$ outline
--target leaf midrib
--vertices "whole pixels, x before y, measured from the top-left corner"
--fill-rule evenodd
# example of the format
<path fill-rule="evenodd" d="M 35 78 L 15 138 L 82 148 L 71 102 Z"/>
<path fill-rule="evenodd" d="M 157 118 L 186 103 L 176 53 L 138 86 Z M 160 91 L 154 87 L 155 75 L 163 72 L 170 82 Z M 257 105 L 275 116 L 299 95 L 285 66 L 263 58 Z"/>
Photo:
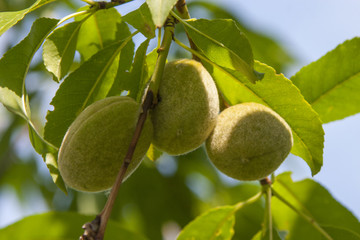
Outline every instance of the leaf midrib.
<path fill-rule="evenodd" d="M 315 105 L 334 91 L 335 91 L 335 89 L 339 88 L 344 84 L 349 81 L 357 77 L 360 77 L 360 71 L 355 74 L 347 78 L 345 78 L 341 81 L 338 82 L 330 88 L 328 89 L 316 98 L 311 102 L 310 103 L 311 105 Z"/>

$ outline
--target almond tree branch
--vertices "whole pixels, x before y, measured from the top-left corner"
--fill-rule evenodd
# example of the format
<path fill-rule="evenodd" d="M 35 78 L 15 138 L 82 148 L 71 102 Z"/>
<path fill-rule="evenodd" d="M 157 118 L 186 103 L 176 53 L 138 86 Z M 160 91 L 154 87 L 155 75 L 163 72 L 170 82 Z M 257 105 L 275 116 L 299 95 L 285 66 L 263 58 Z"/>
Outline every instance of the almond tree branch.
<path fill-rule="evenodd" d="M 175 19 L 171 17 L 167 19 L 164 27 L 165 30 L 162 44 L 158 50 L 158 57 L 154 72 L 151 78 L 149 87 L 142 105 L 142 111 L 139 116 L 135 131 L 131 142 L 112 189 L 109 197 L 101 213 L 92 221 L 83 225 L 84 233 L 80 238 L 80 240 L 103 240 L 107 223 L 109 219 L 119 190 L 128 167 L 131 161 L 138 141 L 149 111 L 157 102 L 156 96 L 163 73 L 166 61 L 173 35 L 175 24 Z"/>

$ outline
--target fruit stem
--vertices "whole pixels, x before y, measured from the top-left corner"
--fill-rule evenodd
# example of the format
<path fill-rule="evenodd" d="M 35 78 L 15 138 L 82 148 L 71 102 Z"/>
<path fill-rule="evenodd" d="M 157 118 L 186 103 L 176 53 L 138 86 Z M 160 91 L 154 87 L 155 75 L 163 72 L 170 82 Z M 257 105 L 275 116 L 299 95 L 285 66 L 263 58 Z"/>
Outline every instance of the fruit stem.
<path fill-rule="evenodd" d="M 173 17 L 169 16 L 164 26 L 164 33 L 163 40 L 160 47 L 157 50 L 158 54 L 158 58 L 150 81 L 149 89 L 153 92 L 154 96 L 154 100 L 153 104 L 155 104 L 156 106 L 157 100 L 157 94 L 160 84 L 164 70 L 165 65 L 168 54 L 173 37 L 174 34 L 175 20 Z"/>
<path fill-rule="evenodd" d="M 271 183 L 270 179 L 266 178 L 261 180 L 260 181 L 260 182 L 262 186 L 263 192 L 265 196 L 265 210 L 264 223 L 262 233 L 262 237 L 265 238 L 266 234 L 269 233 L 269 240 L 273 240 L 273 231 L 272 222 L 271 203 L 272 191 L 271 187 Z"/>
<path fill-rule="evenodd" d="M 310 216 L 306 215 L 306 214 L 299 210 L 293 205 L 279 194 L 278 192 L 273 189 L 272 190 L 272 195 L 277 198 L 286 205 L 300 216 L 309 223 L 321 234 L 327 239 L 329 240 L 333 240 L 333 239 L 319 224 L 315 219 Z"/>
<path fill-rule="evenodd" d="M 189 19 L 191 18 L 186 4 L 186 0 L 178 0 L 177 4 L 176 2 L 176 7 L 179 13 L 179 16 L 183 19 Z M 196 51 L 199 49 L 197 47 L 190 37 L 186 31 L 186 33 L 187 37 L 191 48 L 192 49 Z M 192 58 L 195 60 L 200 62 L 200 58 L 199 58 L 194 54 L 192 54 Z"/>

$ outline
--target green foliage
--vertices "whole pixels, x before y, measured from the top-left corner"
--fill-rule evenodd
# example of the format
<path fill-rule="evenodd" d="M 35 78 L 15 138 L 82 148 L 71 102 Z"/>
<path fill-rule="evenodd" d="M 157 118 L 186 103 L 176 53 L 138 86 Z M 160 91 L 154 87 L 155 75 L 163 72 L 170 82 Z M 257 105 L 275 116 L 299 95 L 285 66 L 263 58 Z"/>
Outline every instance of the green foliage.
<path fill-rule="evenodd" d="M 134 11 L 130 13 L 129 13 L 123 17 L 123 20 L 131 25 L 135 28 L 139 30 L 145 37 L 150 38 L 154 38 L 155 36 L 155 26 L 152 20 L 150 11 L 147 4 L 145 2 L 144 4 Z"/>
<path fill-rule="evenodd" d="M 277 70 L 277 72 L 281 72 L 284 68 L 286 66 L 290 64 L 294 61 L 292 56 L 280 45 L 274 40 L 264 34 L 264 33 L 255 31 L 250 28 L 246 26 L 247 24 L 237 16 L 231 12 L 232 8 L 228 10 L 217 4 L 206 1 L 192 1 L 187 4 L 190 12 L 194 11 L 198 9 L 207 10 L 212 17 L 216 19 L 222 18 L 223 19 L 231 19 L 235 21 L 237 26 L 245 35 L 248 39 L 251 44 L 253 54 L 255 59 L 265 63 L 270 66 L 271 66 Z"/>
<path fill-rule="evenodd" d="M 322 121 L 325 123 L 341 119 L 360 112 L 360 105 L 355 103 L 360 103 L 360 58 L 359 54 L 360 48 L 360 38 L 354 38 L 354 39 L 346 41 L 338 46 L 334 49 L 318 60 L 304 67 L 296 74 L 291 79 L 300 90 L 305 98 L 319 115 Z"/>
<path fill-rule="evenodd" d="M 234 233 L 233 227 L 235 219 L 234 214 L 237 206 L 224 206 L 222 207 L 215 208 L 205 213 L 197 218 L 183 229 L 177 239 L 178 240 L 203 239 L 215 239 L 230 240 Z"/>
<path fill-rule="evenodd" d="M 35 53 L 41 45 L 45 38 L 55 27 L 58 21 L 55 19 L 41 18 L 35 21 L 27 37 L 7 52 L 0 61 L 0 102 L 11 111 L 21 116 L 26 119 L 30 117 L 30 115 L 27 96 L 25 88 L 25 79 L 32 59 Z"/>
<path fill-rule="evenodd" d="M 102 49 L 120 40 L 123 40 L 129 36 L 130 36 L 130 32 L 126 24 L 122 22 L 121 16 L 116 9 L 112 8 L 110 9 L 100 10 L 98 11 L 83 22 L 79 31 L 77 45 L 76 49 L 80 54 L 83 61 L 87 60 L 96 53 Z M 88 16 L 80 16 L 75 18 L 78 22 L 83 20 Z M 81 11 L 88 8 L 82 8 Z"/>
<path fill-rule="evenodd" d="M 154 30 L 163 26 L 167 16 L 178 18 L 178 22 L 173 40 L 201 60 L 214 79 L 224 106 L 247 102 L 257 102 L 272 108 L 290 125 L 294 138 L 292 153 L 304 159 L 310 167 L 313 175 L 319 172 L 323 163 L 324 132 L 321 124 L 341 119 L 360 112 L 359 103 L 360 38 L 355 38 L 343 43 L 317 61 L 303 68 L 289 80 L 279 73 L 293 58 L 273 39 L 248 27 L 231 11 L 205 1 L 192 1 L 187 7 L 203 10 L 217 20 L 197 19 L 184 20 L 184 13 L 174 7 L 177 1 L 148 0 L 140 7 L 122 17 L 114 6 L 117 1 L 96 2 L 92 5 L 76 10 L 77 1 L 58 1 L 60 6 L 76 15 L 74 21 L 59 27 L 57 19 L 41 18 L 35 20 L 28 35 L 19 43 L 6 52 L 0 61 L 0 101 L 15 117 L 9 121 L 8 127 L 0 133 L 0 192 L 4 186 L 12 186 L 22 203 L 30 202 L 28 194 L 36 194 L 48 204 L 50 210 L 83 211 L 99 213 L 107 197 L 99 194 L 87 195 L 70 190 L 67 197 L 59 189 L 66 192 L 64 183 L 59 173 L 57 160 L 58 148 L 69 126 L 85 107 L 98 100 L 111 96 L 128 95 L 140 102 L 149 79 L 158 73 L 157 59 L 164 52 L 150 40 L 160 33 Z M 141 236 L 126 230 L 124 226 L 151 239 L 161 239 L 167 226 L 173 224 L 182 229 L 177 239 L 269 239 L 268 213 L 260 196 L 261 186 L 255 183 L 242 183 L 229 184 L 209 163 L 204 148 L 172 159 L 151 145 L 143 164 L 121 188 L 121 193 L 115 204 L 107 231 L 104 239 L 146 239 Z M 276 177 L 273 186 L 272 211 L 274 240 L 320 239 L 347 240 L 360 240 L 360 222 L 349 211 L 333 198 L 327 190 L 311 179 L 294 182 L 288 172 Z M 0 230 L 0 239 L 76 239 L 83 233 L 81 226 L 94 218 L 71 212 L 52 212 L 31 216 Z M 39 93 L 44 83 L 42 78 L 49 78 L 50 74 L 40 74 L 49 71 L 59 86 L 51 104 L 55 108 L 47 114 L 43 138 L 38 117 L 38 99 L 43 100 Z M 24 18 L 26 14 L 33 12 L 32 17 L 44 16 L 45 12 L 33 11 L 53 0 L 37 0 L 33 5 L 20 11 L 0 13 L 0 35 Z M 18 139 L 22 140 L 24 126 L 28 127 L 29 137 L 35 151 L 42 156 L 57 187 L 52 183 L 49 175 L 43 176 L 38 169 L 33 156 L 27 156 L 18 149 Z M 36 71 L 38 82 L 27 82 L 31 87 L 30 97 L 25 88 L 25 78 Z M 196 47 L 189 50 L 181 36 L 188 35 Z M 147 39 L 135 46 L 133 39 L 140 31 Z M 43 43 L 43 62 L 33 58 Z M 29 6 L 30 1 L 19 3 L 12 1 L 11 9 L 20 9 L 13 6 Z M 45 6 L 46 15 L 58 9 Z M 81 56 L 80 62 L 73 62 L 77 51 Z M 171 35 L 157 37 L 171 42 Z M 246 201 L 257 193 L 258 199 Z M 174 58 L 174 52 L 170 51 L 169 59 Z M 75 15 L 69 15 L 62 20 L 68 20 Z M 136 30 L 130 31 L 129 24 Z"/>
<path fill-rule="evenodd" d="M 345 238 L 337 238 L 341 232 L 348 235 L 360 236 L 360 221 L 354 217 L 355 216 L 333 198 L 328 191 L 319 184 L 309 178 L 298 182 L 293 182 L 290 176 L 290 173 L 285 173 L 276 177 L 276 180 L 273 186 L 277 193 L 288 200 L 296 209 L 310 216 L 318 222 L 326 230 L 328 227 L 330 235 L 334 234 L 334 239 L 347 239 Z M 287 239 L 291 240 L 310 239 L 322 239 L 320 233 L 308 222 L 289 208 L 281 201 L 274 197 L 271 205 L 275 223 L 280 230 L 288 230 L 288 234 Z"/>
<path fill-rule="evenodd" d="M 140 45 L 136 52 L 133 64 L 131 70 L 130 74 L 127 75 L 127 79 L 126 77 L 123 82 L 124 82 L 123 89 L 129 91 L 129 96 L 135 99 L 139 102 L 141 102 L 141 98 L 143 95 L 145 88 L 146 85 L 149 79 L 148 73 L 148 69 L 146 59 L 146 51 L 148 47 L 149 43 L 149 39 L 147 39 Z"/>
<path fill-rule="evenodd" d="M 168 17 L 169 13 L 177 1 L 178 0 L 169 0 L 165 1 L 161 0 L 146 0 L 146 2 L 150 10 L 152 17 L 153 23 L 154 23 L 156 27 L 162 27 L 165 22 L 166 18 Z"/>
<path fill-rule="evenodd" d="M 45 240 L 65 240 L 76 239 L 83 234 L 83 230 L 78 227 L 82 225 L 86 222 L 90 221 L 95 217 L 91 216 L 85 216 L 77 213 L 69 212 L 50 212 L 43 214 L 30 216 L 25 218 L 20 221 L 0 230 L 0 236 L 2 239 L 23 240 L 23 239 L 34 240 L 40 239 Z M 123 228 L 120 224 L 113 221 L 110 221 L 108 229 L 104 239 L 113 240 L 127 239 L 130 240 L 146 240 L 146 238 L 140 235 Z"/>
<path fill-rule="evenodd" d="M 202 19 L 198 20 L 189 20 L 184 24 L 187 32 L 196 45 L 204 54 L 207 57 L 213 62 L 225 68 L 239 71 L 246 78 L 253 83 L 258 80 L 258 79 L 254 72 L 253 66 L 254 62 L 251 47 L 246 37 L 240 31 L 233 20 L 209 20 Z"/>
<path fill-rule="evenodd" d="M 120 41 L 109 46 L 103 49 L 97 53 L 68 76 L 61 85 L 51 103 L 54 107 L 53 111 L 49 112 L 46 118 L 47 122 L 45 126 L 45 131 L 44 135 L 47 140 L 56 146 L 59 147 L 63 137 L 67 129 L 79 113 L 85 109 L 85 107 L 96 101 L 106 97 L 114 81 L 117 71 L 119 54 L 122 49 L 130 38 L 125 41 Z"/>
<path fill-rule="evenodd" d="M 75 52 L 76 48 L 76 45 L 80 27 L 82 22 L 72 22 L 68 24 L 53 31 L 47 38 L 44 43 L 43 48 L 43 55 L 44 63 L 49 72 L 51 72 L 54 76 L 55 81 L 59 82 L 67 73 L 72 65 Z"/>
<path fill-rule="evenodd" d="M 1 12 L 0 15 L 0 36 L 14 25 L 19 21 L 23 19 L 25 15 L 34 10 L 40 7 L 53 1 L 55 0 L 37 0 L 35 3 L 28 8 L 19 11 L 9 12 Z"/>

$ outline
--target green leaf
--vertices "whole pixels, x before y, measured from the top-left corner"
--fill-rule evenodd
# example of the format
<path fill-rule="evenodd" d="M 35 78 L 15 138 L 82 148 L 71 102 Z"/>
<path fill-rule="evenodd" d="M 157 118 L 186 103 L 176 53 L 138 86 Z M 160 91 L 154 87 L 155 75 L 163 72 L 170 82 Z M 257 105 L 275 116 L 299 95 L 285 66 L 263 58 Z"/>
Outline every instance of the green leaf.
<path fill-rule="evenodd" d="M 213 239 L 230 240 L 234 233 L 233 227 L 235 220 L 234 214 L 236 210 L 236 206 L 225 206 L 212 209 L 198 217 L 187 225 L 180 233 L 177 240 L 190 240 L 194 239 L 203 240 L 215 240 Z"/>
<path fill-rule="evenodd" d="M 58 83 L 61 79 L 65 76 L 69 70 L 73 62 L 79 30 L 81 26 L 82 22 L 72 22 L 57 29 L 51 34 L 47 38 L 44 43 L 43 48 L 43 57 L 44 63 L 48 71 L 53 74 L 54 78 Z"/>
<path fill-rule="evenodd" d="M 323 228 L 333 239 L 334 240 L 360 240 L 360 234 L 354 232 L 347 229 L 345 229 L 337 227 L 323 227 Z M 328 240 L 323 236 L 322 236 L 321 240 Z"/>
<path fill-rule="evenodd" d="M 228 69 L 216 67 L 211 68 L 207 64 L 206 66 L 216 82 L 219 89 L 222 93 L 227 101 L 232 105 L 244 102 L 257 102 L 265 105 L 271 108 L 286 120 L 293 132 L 294 145 L 292 149 L 292 153 L 304 159 L 311 169 L 313 175 L 320 171 L 322 164 L 323 145 L 324 143 L 324 133 L 321 122 L 317 114 L 305 100 L 297 88 L 293 85 L 291 81 L 286 78 L 281 74 L 276 74 L 273 68 L 255 61 L 255 69 L 266 74 L 262 81 L 258 81 L 254 84 L 250 83 L 242 78 L 238 72 Z"/>
<path fill-rule="evenodd" d="M 355 216 L 333 198 L 329 192 L 318 183 L 311 179 L 307 179 L 293 183 L 289 173 L 285 173 L 276 177 L 273 187 L 275 191 L 300 211 L 310 216 L 318 222 L 322 226 L 335 226 L 342 229 L 353 232 L 359 235 L 360 233 L 360 221 L 354 217 Z M 286 239 L 292 240 L 315 239 L 322 239 L 321 234 L 309 223 L 287 206 L 275 197 L 272 200 L 272 210 L 274 221 L 279 230 L 288 230 L 289 233 Z M 331 234 L 332 230 L 327 233 Z"/>
<path fill-rule="evenodd" d="M 55 0 L 37 0 L 35 3 L 28 8 L 19 11 L 9 12 L 1 12 L 0 15 L 0 36 L 14 25 L 19 21 L 24 18 L 25 15 L 30 12 L 44 5 L 53 1 Z"/>
<path fill-rule="evenodd" d="M 270 232 L 268 231 L 267 230 L 265 235 L 263 235 L 262 231 L 258 232 L 252 239 L 253 240 L 269 240 L 270 238 Z M 271 239 L 276 240 L 285 240 L 285 238 L 282 238 L 279 233 L 275 228 L 273 228 L 273 232 L 272 237 Z"/>
<path fill-rule="evenodd" d="M 139 30 L 145 37 L 150 38 L 154 38 L 155 36 L 155 26 L 152 20 L 151 14 L 147 4 L 143 3 L 139 8 L 134 11 L 129 13 L 123 17 L 123 20 L 131 25 L 135 28 Z"/>
<path fill-rule="evenodd" d="M 134 50 L 135 46 L 133 42 L 134 41 L 129 41 L 123 48 L 120 53 L 119 66 L 118 68 L 116 77 L 114 81 L 113 85 L 108 94 L 108 96 L 114 96 L 121 95 L 121 93 L 125 90 L 123 87 L 123 82 L 127 80 L 130 73 L 130 70 L 134 56 Z"/>
<path fill-rule="evenodd" d="M 146 2 L 150 10 L 152 17 L 152 19 L 157 28 L 159 28 L 163 26 L 167 17 L 174 6 L 176 4 L 177 0 L 169 0 L 163 1 L 165 0 L 146 0 Z"/>
<path fill-rule="evenodd" d="M 189 20 L 185 22 L 185 27 L 186 31 L 197 47 L 203 52 L 206 57 L 216 64 L 233 70 L 237 70 L 246 78 L 253 83 L 258 80 L 258 78 L 253 69 L 254 61 L 251 47 L 245 35 L 238 28 L 233 20 L 211 20 L 202 19 L 198 20 Z"/>
<path fill-rule="evenodd" d="M 53 181 L 57 186 L 60 189 L 66 194 L 67 194 L 67 190 L 64 182 L 58 169 L 58 164 L 57 159 L 58 153 L 57 151 L 55 152 L 50 152 L 43 155 L 44 162 L 46 163 L 47 167 L 48 168 Z"/>
<path fill-rule="evenodd" d="M 146 154 L 146 155 L 150 160 L 154 162 L 158 159 L 160 158 L 163 153 L 163 152 L 159 150 L 152 144 L 151 144 Z"/>
<path fill-rule="evenodd" d="M 341 119 L 360 112 L 360 55 L 358 54 L 360 50 L 360 38 L 354 38 L 354 39 L 346 41 L 316 61 L 304 67 L 294 76 L 291 79 L 300 90 L 306 99 L 318 113 L 323 122 L 325 123 Z"/>
<path fill-rule="evenodd" d="M 86 61 L 93 55 L 100 50 L 110 45 L 115 42 L 125 38 L 130 35 L 127 27 L 125 23 L 122 23 L 121 16 L 115 8 L 108 9 L 100 10 L 86 20 L 81 26 L 78 37 L 77 48 L 76 48 L 82 56 L 82 60 Z M 82 16 L 75 18 L 78 22 L 82 20 L 87 16 Z"/>
<path fill-rule="evenodd" d="M 76 116 L 90 104 L 107 96 L 114 81 L 117 71 L 119 60 L 119 54 L 122 49 L 131 38 L 129 38 L 125 41 L 120 41 L 109 46 L 98 52 L 85 62 L 77 69 L 68 76 L 61 85 L 51 103 L 54 107 L 54 110 L 49 112 L 46 117 L 47 121 L 44 135 L 46 140 L 58 147 L 60 146 L 62 139 L 71 123 L 75 120 Z"/>
<path fill-rule="evenodd" d="M 140 45 L 136 52 L 134 62 L 130 73 L 126 82 L 124 82 L 124 89 L 130 91 L 129 96 L 135 99 L 136 99 L 136 101 L 140 102 L 144 91 L 145 86 L 149 79 L 148 78 L 148 70 L 146 62 L 146 51 L 149 44 L 150 39 L 147 39 Z"/>
<path fill-rule="evenodd" d="M 0 230 L 0 235 L 2 239 L 21 240 L 25 239 L 30 240 L 68 240 L 77 239 L 85 232 L 81 227 L 84 223 L 92 221 L 95 217 L 81 215 L 81 214 L 70 212 L 49 212 L 43 214 L 35 215 L 27 217 L 11 225 Z M 131 240 L 144 240 L 147 239 L 138 234 L 129 231 L 124 228 L 117 222 L 110 220 L 105 235 L 105 240 L 120 240 L 124 239 Z"/>
<path fill-rule="evenodd" d="M 240 30 L 245 33 L 251 44 L 252 50 L 254 55 L 254 59 L 258 60 L 271 66 L 275 68 L 279 72 L 283 72 L 284 67 L 288 65 L 294 61 L 293 57 L 281 46 L 279 45 L 273 37 L 265 35 L 263 32 L 257 32 L 247 26 L 247 24 L 240 19 L 234 14 L 232 13 L 234 9 L 228 8 L 230 9 L 223 8 L 221 5 L 207 1 L 192 1 L 188 3 L 187 2 L 188 8 L 196 11 L 197 7 L 202 10 L 207 10 L 211 14 L 213 18 L 218 19 L 231 19 L 236 20 L 236 23 Z"/>
<path fill-rule="evenodd" d="M 0 61 L 0 102 L 3 103 L 6 108 L 16 114 L 20 115 L 25 119 L 29 119 L 29 109 L 27 97 L 25 89 L 25 79 L 32 59 L 35 53 L 41 45 L 45 38 L 55 27 L 58 21 L 57 19 L 40 18 L 34 22 L 28 35 L 18 44 L 5 53 L 3 57 Z"/>
<path fill-rule="evenodd" d="M 0 61 L 0 100 L 4 105 L 8 109 L 14 113 L 19 115 L 27 121 L 29 129 L 29 137 L 32 145 L 37 153 L 42 155 L 50 171 L 50 173 L 56 184 L 59 188 L 66 192 L 65 186 L 57 168 L 52 167 L 53 163 L 49 165 L 45 158 L 46 154 L 53 154 L 57 152 L 57 149 L 44 139 L 35 128 L 30 118 L 30 111 L 28 103 L 28 99 L 25 88 L 25 79 L 32 59 L 35 53 L 41 45 L 45 38 L 55 27 L 58 21 L 57 19 L 40 18 L 34 22 L 29 34 L 29 35 L 18 44 L 8 51 Z"/>

